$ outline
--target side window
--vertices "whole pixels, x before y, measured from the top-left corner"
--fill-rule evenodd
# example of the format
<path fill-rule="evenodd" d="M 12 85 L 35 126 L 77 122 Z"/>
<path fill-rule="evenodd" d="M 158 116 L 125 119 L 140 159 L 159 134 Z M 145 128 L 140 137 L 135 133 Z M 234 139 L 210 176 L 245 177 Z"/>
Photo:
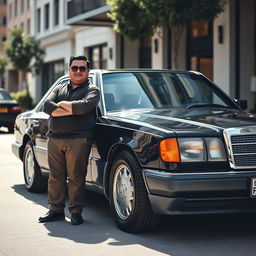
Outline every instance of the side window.
<path fill-rule="evenodd" d="M 35 108 L 36 111 L 41 112 L 42 112 L 43 104 L 45 100 L 50 93 L 53 89 L 55 87 L 60 84 L 63 84 L 67 82 L 68 80 L 68 78 L 64 77 L 66 78 L 61 78 L 55 82 L 45 94 L 41 100 L 40 101 Z"/>
<path fill-rule="evenodd" d="M 95 83 L 94 78 L 93 76 L 89 76 L 88 78 L 90 82 L 91 83 Z"/>

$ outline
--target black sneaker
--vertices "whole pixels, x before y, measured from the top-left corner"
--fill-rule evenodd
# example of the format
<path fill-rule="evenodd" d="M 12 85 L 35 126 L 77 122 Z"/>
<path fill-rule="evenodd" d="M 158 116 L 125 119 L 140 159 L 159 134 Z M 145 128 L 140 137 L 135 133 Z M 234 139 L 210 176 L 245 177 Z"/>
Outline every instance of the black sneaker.
<path fill-rule="evenodd" d="M 39 217 L 38 221 L 40 222 L 38 223 L 50 222 L 60 220 L 64 220 L 65 218 L 64 212 L 61 212 L 50 210 L 46 213 L 46 215 L 42 217 Z"/>
<path fill-rule="evenodd" d="M 71 213 L 71 223 L 72 225 L 76 225 L 83 224 L 84 222 L 83 218 L 82 218 L 81 214 L 77 213 L 73 213 L 72 215 Z"/>

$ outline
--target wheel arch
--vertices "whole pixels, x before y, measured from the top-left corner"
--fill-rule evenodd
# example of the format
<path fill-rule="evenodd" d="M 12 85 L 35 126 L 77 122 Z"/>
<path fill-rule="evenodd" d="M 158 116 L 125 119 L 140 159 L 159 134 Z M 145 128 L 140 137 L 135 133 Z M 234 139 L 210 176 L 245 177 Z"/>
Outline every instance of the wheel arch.
<path fill-rule="evenodd" d="M 141 167 L 141 163 L 138 157 L 131 147 L 129 147 L 129 145 L 122 143 L 118 143 L 111 148 L 108 154 L 106 163 L 104 171 L 104 181 L 103 179 L 104 187 L 104 192 L 106 197 L 108 198 L 109 196 L 109 179 L 112 165 L 117 155 L 122 151 L 127 151 L 131 153 L 136 159 L 140 165 Z"/>
<path fill-rule="evenodd" d="M 20 151 L 20 155 L 19 156 L 21 160 L 23 159 L 25 146 L 29 141 L 32 141 L 32 138 L 27 134 L 25 134 L 22 141 L 22 146 Z"/>

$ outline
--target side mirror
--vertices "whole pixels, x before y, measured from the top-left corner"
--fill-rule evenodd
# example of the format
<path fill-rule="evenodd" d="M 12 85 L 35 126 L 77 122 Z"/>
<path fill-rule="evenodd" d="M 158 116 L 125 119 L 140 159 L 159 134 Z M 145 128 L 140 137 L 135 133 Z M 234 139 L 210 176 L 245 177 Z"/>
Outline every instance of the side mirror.
<path fill-rule="evenodd" d="M 234 101 L 242 110 L 246 110 L 248 106 L 247 101 L 248 100 L 244 100 L 236 99 Z"/>

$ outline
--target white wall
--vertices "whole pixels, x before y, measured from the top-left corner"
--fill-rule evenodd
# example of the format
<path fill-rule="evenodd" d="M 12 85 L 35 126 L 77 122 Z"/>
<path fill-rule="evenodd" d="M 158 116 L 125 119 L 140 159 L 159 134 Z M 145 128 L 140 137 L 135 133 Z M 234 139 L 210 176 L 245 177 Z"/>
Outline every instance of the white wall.
<path fill-rule="evenodd" d="M 164 55 L 164 51 L 163 28 L 157 28 L 157 29 L 152 37 L 152 68 L 155 69 L 160 69 L 164 68 L 163 62 L 165 58 Z M 158 50 L 159 51 L 155 52 L 155 46 L 156 42 L 158 45 Z M 157 43 L 156 41 L 157 39 Z"/>
<path fill-rule="evenodd" d="M 108 58 L 108 68 L 112 68 L 116 67 L 116 55 L 115 57 L 116 52 L 115 33 L 112 28 L 106 27 L 84 27 L 75 32 L 75 55 L 78 55 L 85 54 L 85 48 L 100 44 L 107 43 L 107 47 L 112 48 L 113 55 L 112 59 Z"/>
<path fill-rule="evenodd" d="M 60 24 L 56 25 L 53 24 L 54 20 L 54 1 L 48 0 L 33 0 L 32 2 L 31 0 L 32 15 L 34 15 L 33 23 L 32 26 L 32 30 L 38 39 L 42 39 L 42 38 L 50 36 L 54 34 L 70 28 L 70 26 L 65 25 L 65 1 L 59 1 L 59 23 Z M 48 2 L 49 4 L 49 28 L 47 29 L 44 28 L 44 21 L 45 15 L 44 11 L 45 11 L 44 7 Z M 41 29 L 39 34 L 36 30 L 37 24 L 37 10 L 41 8 L 41 20 L 40 18 L 41 24 Z"/>
<path fill-rule="evenodd" d="M 51 62 L 57 60 L 63 59 L 65 60 L 65 64 L 68 64 L 70 56 L 72 55 L 72 47 L 71 41 L 65 41 L 60 43 L 48 46 L 45 50 L 46 50 L 46 53 L 44 61 L 47 63 L 47 62 Z"/>
<path fill-rule="evenodd" d="M 225 92 L 229 94 L 230 92 L 230 64 L 231 66 L 230 57 L 230 53 L 231 53 L 230 49 L 231 45 L 230 36 L 230 9 L 229 2 L 226 6 L 225 11 L 218 16 L 214 21 L 213 26 L 214 33 L 213 38 L 214 38 L 213 43 L 213 57 L 214 61 L 213 66 L 213 79 L 216 84 L 222 88 Z M 223 26 L 223 42 L 221 45 L 218 41 L 218 26 Z"/>

